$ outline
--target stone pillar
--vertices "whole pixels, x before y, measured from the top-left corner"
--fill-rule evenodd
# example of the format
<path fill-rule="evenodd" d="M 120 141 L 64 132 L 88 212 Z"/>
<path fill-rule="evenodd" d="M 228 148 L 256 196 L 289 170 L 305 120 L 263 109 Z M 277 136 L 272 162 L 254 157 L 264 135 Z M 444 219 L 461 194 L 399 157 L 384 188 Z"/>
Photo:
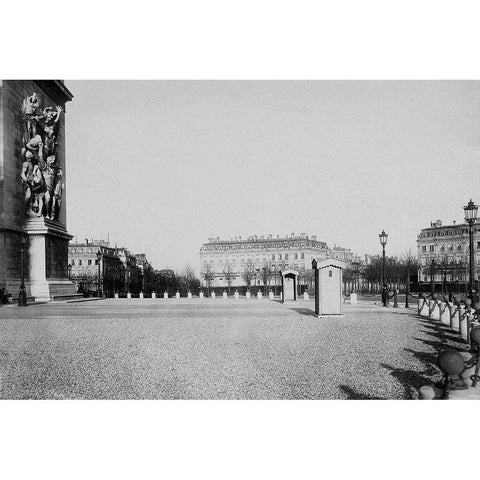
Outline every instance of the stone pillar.
<path fill-rule="evenodd" d="M 188 299 L 192 299 L 192 293 L 190 292 L 188 292 L 187 297 Z"/>
<path fill-rule="evenodd" d="M 199 298 L 203 299 L 204 298 L 204 294 L 203 291 L 200 291 L 199 296 Z"/>
<path fill-rule="evenodd" d="M 450 324 L 450 310 L 448 302 L 441 302 L 440 305 L 440 319 L 441 323 L 447 326 L 451 325 Z"/>
<path fill-rule="evenodd" d="M 156 292 L 152 292 L 152 297 L 150 298 L 155 299 L 156 297 Z"/>
<path fill-rule="evenodd" d="M 143 292 L 140 292 L 139 297 L 141 299 L 145 298 L 144 297 L 144 296 Z"/>
<path fill-rule="evenodd" d="M 165 291 L 163 297 L 165 298 L 163 299 L 168 299 L 168 292 Z"/>
<path fill-rule="evenodd" d="M 131 294 L 129 291 L 127 294 L 127 299 L 131 299 Z"/>
<path fill-rule="evenodd" d="M 114 296 L 115 299 L 118 299 L 119 298 L 119 294 L 117 293 L 115 293 Z"/>
<path fill-rule="evenodd" d="M 429 302 L 429 310 L 430 312 L 429 317 L 434 320 L 439 320 L 440 316 L 439 312 L 439 306 L 436 299 L 431 299 Z"/>
<path fill-rule="evenodd" d="M 258 291 L 257 294 L 257 299 L 260 299 L 258 300 L 262 299 L 262 295 L 261 291 Z"/>
<path fill-rule="evenodd" d="M 350 302 L 352 305 L 356 305 L 357 303 L 357 298 L 358 298 L 356 293 L 351 293 L 350 298 Z"/>
<path fill-rule="evenodd" d="M 180 299 L 180 294 L 177 290 L 175 297 L 176 299 Z"/>
<path fill-rule="evenodd" d="M 35 297 L 35 301 L 47 301 L 54 297 L 77 296 L 74 283 L 68 279 L 68 243 L 72 236 L 68 234 L 66 226 L 66 208 L 68 189 L 65 147 L 65 104 L 74 98 L 61 80 L 1 80 L 0 85 L 0 285 L 6 288 L 14 297 L 18 294 L 21 276 L 20 247 L 20 240 L 22 236 L 28 239 L 25 249 L 25 284 L 27 295 Z M 41 164 L 47 160 L 46 155 L 50 155 L 59 178 L 57 186 L 65 185 L 63 194 L 59 188 L 58 194 L 62 197 L 59 209 L 55 212 L 49 212 L 45 209 L 38 215 L 25 206 L 25 192 L 21 180 L 23 165 L 27 164 L 25 153 L 28 141 L 33 140 L 33 128 L 44 147 L 30 145 L 31 164 Z M 43 113 L 49 106 L 54 113 L 58 105 L 64 110 L 51 125 L 53 132 L 48 133 L 42 126 L 46 118 Z M 22 107 L 33 97 L 32 93 L 36 95 L 37 103 L 28 120 Z M 44 170 L 42 167 L 41 174 L 45 182 Z M 44 156 L 39 153 L 42 147 Z M 37 120 L 41 115 L 44 120 Z"/>
<path fill-rule="evenodd" d="M 450 324 L 451 328 L 458 332 L 459 331 L 460 317 L 458 306 L 451 303 L 450 306 L 451 315 L 450 320 Z"/>
<path fill-rule="evenodd" d="M 235 290 L 234 294 L 234 298 L 237 299 L 239 298 L 239 294 L 238 290 Z"/>
<path fill-rule="evenodd" d="M 269 294 L 269 299 L 272 300 L 274 299 L 274 295 L 272 291 L 270 291 Z"/>
<path fill-rule="evenodd" d="M 247 291 L 246 294 L 246 299 L 250 299 L 251 297 L 250 291 Z"/>
<path fill-rule="evenodd" d="M 225 290 L 223 293 L 223 298 L 226 299 L 228 298 L 227 292 Z"/>
<path fill-rule="evenodd" d="M 211 293 L 211 298 L 215 299 L 215 293 L 213 290 Z"/>

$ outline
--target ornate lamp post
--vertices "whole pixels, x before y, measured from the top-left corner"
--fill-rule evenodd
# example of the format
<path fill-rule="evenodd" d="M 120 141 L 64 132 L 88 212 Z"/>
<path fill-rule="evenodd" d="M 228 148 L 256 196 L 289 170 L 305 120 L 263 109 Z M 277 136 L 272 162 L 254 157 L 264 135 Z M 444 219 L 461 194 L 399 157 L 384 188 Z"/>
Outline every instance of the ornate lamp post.
<path fill-rule="evenodd" d="M 475 298 L 474 275 L 474 256 L 473 233 L 473 224 L 477 221 L 478 206 L 476 206 L 471 198 L 467 205 L 463 207 L 465 214 L 465 220 L 469 226 L 469 244 L 470 242 L 469 251 L 469 296 L 472 301 L 475 301 L 474 296 Z"/>
<path fill-rule="evenodd" d="M 97 253 L 98 269 L 98 275 L 97 292 L 97 296 L 100 297 L 101 295 L 101 261 L 102 255 L 100 249 Z"/>
<path fill-rule="evenodd" d="M 383 305 L 387 307 L 387 297 L 388 293 L 386 292 L 385 285 L 385 247 L 387 242 L 388 236 L 388 235 L 383 229 L 382 231 L 379 235 L 379 239 L 382 246 L 382 295 Z"/>
<path fill-rule="evenodd" d="M 22 235 L 20 240 L 21 242 L 21 283 L 19 291 L 19 295 L 18 306 L 22 307 L 27 306 L 27 299 L 24 281 L 25 271 L 25 248 L 27 241 L 27 237 L 24 235 Z"/>

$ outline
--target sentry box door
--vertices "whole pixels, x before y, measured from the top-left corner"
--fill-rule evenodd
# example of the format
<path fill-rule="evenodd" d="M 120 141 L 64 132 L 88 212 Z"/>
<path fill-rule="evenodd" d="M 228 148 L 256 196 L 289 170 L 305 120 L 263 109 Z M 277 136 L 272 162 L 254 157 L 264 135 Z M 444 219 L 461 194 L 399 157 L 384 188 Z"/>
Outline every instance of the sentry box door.
<path fill-rule="evenodd" d="M 282 286 L 283 302 L 296 301 L 297 299 L 296 291 L 297 285 L 298 272 L 294 270 L 288 269 L 282 272 Z"/>
<path fill-rule="evenodd" d="M 343 270 L 345 263 L 334 259 L 327 259 L 316 264 L 316 273 L 317 277 L 316 286 L 315 313 L 318 315 L 343 315 L 342 276 Z"/>

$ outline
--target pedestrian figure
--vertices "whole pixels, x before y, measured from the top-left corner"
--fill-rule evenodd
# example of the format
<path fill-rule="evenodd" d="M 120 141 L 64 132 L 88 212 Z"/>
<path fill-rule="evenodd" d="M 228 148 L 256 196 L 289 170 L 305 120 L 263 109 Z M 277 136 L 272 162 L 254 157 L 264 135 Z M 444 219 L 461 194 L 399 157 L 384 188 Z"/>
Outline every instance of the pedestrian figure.
<path fill-rule="evenodd" d="M 390 290 L 386 283 L 385 285 L 384 283 L 382 290 L 382 300 L 383 306 L 387 307 L 388 306 L 389 298 L 389 294 Z"/>

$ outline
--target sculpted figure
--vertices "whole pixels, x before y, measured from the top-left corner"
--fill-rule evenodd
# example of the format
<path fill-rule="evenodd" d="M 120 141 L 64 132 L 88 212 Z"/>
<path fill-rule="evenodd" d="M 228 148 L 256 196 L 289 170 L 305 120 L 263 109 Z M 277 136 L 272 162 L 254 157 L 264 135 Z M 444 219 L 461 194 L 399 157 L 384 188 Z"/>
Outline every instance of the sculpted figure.
<path fill-rule="evenodd" d="M 36 212 L 38 217 L 42 216 L 44 208 L 45 188 L 45 183 L 43 177 L 42 172 L 38 165 L 35 165 L 33 169 L 33 176 L 31 184 L 31 190 L 34 197 L 34 201 L 32 206 L 32 210 Z"/>
<path fill-rule="evenodd" d="M 54 154 L 55 149 L 56 131 L 56 126 L 59 120 L 61 112 L 63 111 L 62 107 L 57 106 L 55 112 L 52 107 L 46 107 L 43 111 L 43 115 L 45 139 L 45 147 L 48 155 Z"/>
<path fill-rule="evenodd" d="M 22 165 L 21 175 L 21 179 L 24 187 L 25 197 L 25 204 L 28 209 L 30 207 L 32 192 L 32 185 L 34 166 L 33 164 L 34 156 L 30 151 L 26 151 L 24 155 L 24 161 Z"/>
<path fill-rule="evenodd" d="M 63 177 L 63 172 L 61 168 L 57 168 L 56 177 L 55 189 L 54 190 L 52 207 L 50 219 L 57 219 L 60 209 L 63 190 L 65 187 L 64 183 L 61 181 Z"/>
<path fill-rule="evenodd" d="M 35 92 L 32 95 L 23 100 L 22 110 L 24 117 L 24 124 L 25 128 L 24 137 L 24 143 L 26 144 L 32 138 L 38 134 L 37 123 L 40 118 L 39 113 L 39 98 Z"/>

